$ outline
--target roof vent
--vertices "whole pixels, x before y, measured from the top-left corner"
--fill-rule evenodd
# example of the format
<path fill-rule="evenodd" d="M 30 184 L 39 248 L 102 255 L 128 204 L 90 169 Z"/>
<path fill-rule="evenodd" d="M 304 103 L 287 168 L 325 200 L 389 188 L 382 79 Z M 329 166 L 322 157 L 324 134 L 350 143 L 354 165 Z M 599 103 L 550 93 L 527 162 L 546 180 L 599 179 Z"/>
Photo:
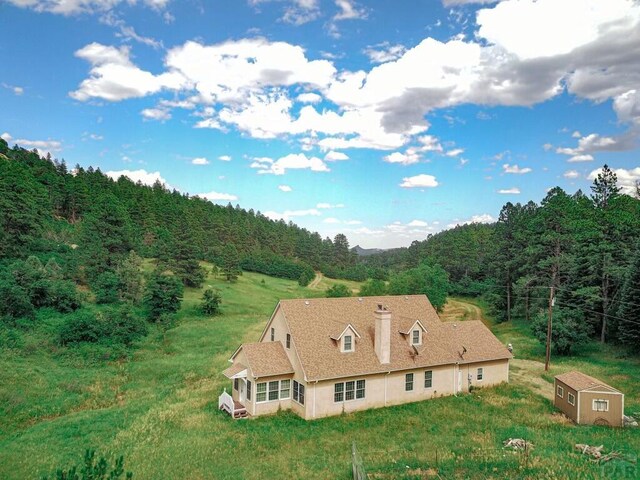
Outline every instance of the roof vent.
<path fill-rule="evenodd" d="M 305 305 L 309 306 L 308 305 L 311 303 L 307 300 L 305 300 Z"/>
<path fill-rule="evenodd" d="M 457 328 L 457 324 L 454 323 L 453 326 L 453 328 Z"/>
<path fill-rule="evenodd" d="M 406 301 L 407 300 L 410 298 L 407 296 L 404 297 Z"/>
<path fill-rule="evenodd" d="M 363 300 L 362 296 L 361 298 L 360 296 L 358 299 L 359 302 L 362 302 Z"/>
<path fill-rule="evenodd" d="M 377 305 L 378 309 L 379 310 L 381 311 L 385 308 L 383 308 L 383 304 L 379 304 Z"/>

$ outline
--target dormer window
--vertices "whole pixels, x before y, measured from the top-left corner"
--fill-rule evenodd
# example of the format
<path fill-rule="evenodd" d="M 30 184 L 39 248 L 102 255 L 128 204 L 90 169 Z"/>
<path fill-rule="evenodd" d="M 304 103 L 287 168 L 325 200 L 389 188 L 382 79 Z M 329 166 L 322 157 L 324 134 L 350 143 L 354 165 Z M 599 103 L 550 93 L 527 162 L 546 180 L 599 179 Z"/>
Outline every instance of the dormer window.
<path fill-rule="evenodd" d="M 420 345 L 421 343 L 421 330 L 419 329 L 415 329 L 413 330 L 412 331 L 412 345 Z"/>
<path fill-rule="evenodd" d="M 352 342 L 353 338 L 351 335 L 345 335 L 343 338 L 343 351 L 348 352 L 353 351 L 353 346 Z"/>

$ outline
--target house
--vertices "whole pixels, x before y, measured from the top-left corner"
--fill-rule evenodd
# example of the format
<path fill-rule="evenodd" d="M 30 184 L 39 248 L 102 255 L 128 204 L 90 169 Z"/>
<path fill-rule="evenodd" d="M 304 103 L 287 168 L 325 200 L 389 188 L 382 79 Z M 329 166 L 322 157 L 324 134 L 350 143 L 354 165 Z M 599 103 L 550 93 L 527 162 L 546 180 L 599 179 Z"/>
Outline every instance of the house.
<path fill-rule="evenodd" d="M 290 409 L 307 420 L 361 410 L 424 400 L 434 397 L 469 391 L 470 387 L 483 387 L 508 381 L 510 353 L 481 321 L 442 322 L 425 295 L 400 296 L 300 299 L 280 301 L 266 325 L 257 343 L 242 344 L 228 360 L 233 364 L 222 373 L 234 382 L 230 394 L 225 391 L 219 399 L 219 406 L 236 417 L 248 415 L 255 416 L 273 413 L 281 409 Z"/>
<path fill-rule="evenodd" d="M 624 402 L 624 394 L 613 387 L 595 378 L 577 371 L 571 371 L 554 377 L 554 405 L 558 408 L 577 424 L 589 424 L 619 426 L 623 426 Z"/>

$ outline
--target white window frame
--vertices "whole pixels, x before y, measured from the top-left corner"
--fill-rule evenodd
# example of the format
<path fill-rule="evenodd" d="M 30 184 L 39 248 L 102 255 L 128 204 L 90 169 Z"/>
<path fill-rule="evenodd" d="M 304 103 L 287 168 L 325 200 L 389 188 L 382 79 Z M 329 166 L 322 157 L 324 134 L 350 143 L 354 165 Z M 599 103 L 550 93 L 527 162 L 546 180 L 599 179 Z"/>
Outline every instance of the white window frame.
<path fill-rule="evenodd" d="M 575 396 L 573 393 L 569 392 L 568 392 L 567 396 L 567 400 L 570 405 L 575 406 Z M 573 397 L 573 402 L 572 400 Z"/>
<path fill-rule="evenodd" d="M 564 389 L 561 385 L 557 385 L 556 393 L 559 398 L 564 398 Z"/>
<path fill-rule="evenodd" d="M 267 383 L 269 382 L 258 382 L 260 383 L 256 383 L 256 391 L 255 402 L 258 403 L 264 403 L 268 401 L 267 390 Z M 264 400 L 260 400 L 260 396 L 264 395 Z M 264 390 L 262 392 L 261 389 L 263 386 Z"/>
<path fill-rule="evenodd" d="M 405 374 L 405 392 L 409 392 L 414 391 L 414 373 L 409 373 Z M 407 388 L 410 386 L 412 388 Z"/>
<path fill-rule="evenodd" d="M 477 370 L 477 375 L 476 377 L 477 381 L 482 381 L 484 376 L 484 371 L 483 367 L 478 367 Z"/>
<path fill-rule="evenodd" d="M 433 388 L 433 371 L 431 370 L 427 370 L 426 372 L 425 370 L 424 383 L 424 388 L 427 389 Z M 429 385 L 427 387 L 427 383 L 428 381 Z"/>
<path fill-rule="evenodd" d="M 276 380 L 256 383 L 255 400 L 256 403 L 264 403 L 290 399 L 291 397 L 291 379 L 284 379 L 282 380 Z M 289 382 L 288 388 L 283 387 L 283 382 Z M 278 397 L 275 398 L 271 398 L 274 391 Z M 258 399 L 264 394 L 264 400 L 260 400 Z M 260 390 L 264 387 L 264 391 Z"/>
<path fill-rule="evenodd" d="M 603 399 L 593 399 L 592 402 L 592 407 L 593 411 L 600 412 L 608 412 L 609 410 L 609 400 Z M 596 408 L 596 402 L 599 403 L 603 402 L 605 405 L 605 409 L 600 409 Z"/>
<path fill-rule="evenodd" d="M 412 330 L 412 345 L 421 345 L 421 330 L 419 329 L 416 329 Z M 416 338 L 416 333 L 417 335 L 417 341 Z"/>
<path fill-rule="evenodd" d="M 343 352 L 350 352 L 354 351 L 353 344 L 353 336 L 351 335 L 347 335 L 343 336 Z M 349 340 L 349 348 L 347 348 L 347 337 Z"/>
<path fill-rule="evenodd" d="M 282 379 L 284 380 L 280 380 L 279 393 L 280 400 L 284 400 L 292 398 L 291 397 L 291 380 L 289 379 Z"/>
<path fill-rule="evenodd" d="M 358 380 L 351 380 L 343 382 L 338 382 L 334 384 L 334 403 L 341 403 L 364 399 L 366 395 L 366 379 L 360 379 Z"/>

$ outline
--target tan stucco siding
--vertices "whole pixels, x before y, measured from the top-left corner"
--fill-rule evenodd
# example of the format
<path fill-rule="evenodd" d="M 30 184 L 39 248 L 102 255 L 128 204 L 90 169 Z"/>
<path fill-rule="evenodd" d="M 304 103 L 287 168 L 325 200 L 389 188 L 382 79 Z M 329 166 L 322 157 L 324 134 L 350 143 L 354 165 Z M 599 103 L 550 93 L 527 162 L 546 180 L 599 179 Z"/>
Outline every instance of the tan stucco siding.
<path fill-rule="evenodd" d="M 287 348 L 286 339 L 286 335 L 290 333 L 285 320 L 281 309 L 278 309 L 273 317 L 272 321 L 268 324 L 264 334 L 260 341 L 263 342 L 271 342 L 271 328 L 274 328 L 274 341 L 281 341 L 285 351 L 294 370 L 298 374 L 302 375 L 302 368 L 298 357 L 295 351 L 295 345 L 292 337 L 290 341 L 290 348 Z"/>
<path fill-rule="evenodd" d="M 475 388 L 479 388 L 493 386 L 502 383 L 508 383 L 509 379 L 509 359 L 464 364 L 459 365 L 462 379 L 462 392 L 468 392 L 470 384 Z M 478 369 L 482 367 L 482 380 L 478 380 Z"/>
<path fill-rule="evenodd" d="M 622 426 L 623 404 L 623 395 L 605 392 L 594 392 L 582 391 L 579 398 L 580 410 L 580 416 L 579 423 L 584 424 L 590 424 L 597 423 L 601 419 L 606 421 L 610 426 Z M 593 401 L 599 399 L 609 401 L 608 411 L 594 411 L 593 406 Z"/>
<path fill-rule="evenodd" d="M 554 406 L 562 411 L 566 415 L 575 422 L 578 422 L 578 392 L 565 384 L 565 383 L 555 378 L 554 387 Z M 571 405 L 568 400 L 569 394 L 570 393 L 576 397 L 574 401 L 575 405 Z M 558 397 L 558 386 L 562 387 L 562 397 Z"/>
<path fill-rule="evenodd" d="M 424 400 L 436 396 L 453 394 L 453 365 L 441 367 L 425 368 L 408 371 L 353 377 L 323 381 L 310 384 L 309 404 L 307 410 L 307 419 L 316 418 L 363 410 Z M 365 398 L 335 402 L 335 384 L 343 382 L 365 380 Z M 414 373 L 413 390 L 409 391 L 405 390 L 406 373 Z M 424 388 L 425 370 L 432 370 L 432 388 Z M 311 392 L 311 388 L 315 389 L 315 392 Z"/>

